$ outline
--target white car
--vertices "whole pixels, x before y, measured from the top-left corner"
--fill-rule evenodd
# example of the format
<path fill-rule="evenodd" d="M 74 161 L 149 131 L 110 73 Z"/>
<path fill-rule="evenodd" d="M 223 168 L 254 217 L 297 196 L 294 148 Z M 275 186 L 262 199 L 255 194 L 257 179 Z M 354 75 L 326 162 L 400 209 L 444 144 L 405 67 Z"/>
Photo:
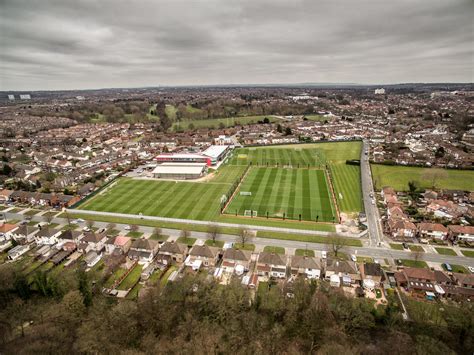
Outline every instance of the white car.
<path fill-rule="evenodd" d="M 88 228 L 87 226 L 82 229 L 84 232 L 90 232 L 91 231 L 89 227 Z"/>
<path fill-rule="evenodd" d="M 474 267 L 470 266 L 468 266 L 469 271 L 472 273 L 474 273 Z"/>
<path fill-rule="evenodd" d="M 356 262 L 357 260 L 357 256 L 353 254 L 352 256 L 351 254 L 351 258 L 353 262 Z"/>
<path fill-rule="evenodd" d="M 128 225 L 127 225 L 123 228 L 126 230 L 130 230 L 132 228 Z"/>
<path fill-rule="evenodd" d="M 322 251 L 321 253 L 321 257 L 324 259 L 328 258 L 327 257 L 327 252 L 326 251 Z"/>

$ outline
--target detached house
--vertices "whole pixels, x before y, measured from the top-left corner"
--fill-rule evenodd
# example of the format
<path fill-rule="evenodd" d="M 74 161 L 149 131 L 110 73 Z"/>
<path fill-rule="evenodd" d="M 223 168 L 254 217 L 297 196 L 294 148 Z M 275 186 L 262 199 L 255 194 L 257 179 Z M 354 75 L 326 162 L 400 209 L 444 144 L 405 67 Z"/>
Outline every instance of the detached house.
<path fill-rule="evenodd" d="M 380 264 L 376 263 L 363 263 L 360 268 L 361 277 L 365 286 L 370 285 L 373 281 L 374 286 L 378 286 L 382 282 L 383 276 L 383 272 L 381 267 Z M 371 282 L 366 281 L 371 279 Z M 372 287 L 368 286 L 368 289 Z"/>
<path fill-rule="evenodd" d="M 317 258 L 313 257 L 296 255 L 291 258 L 291 274 L 297 276 L 303 276 L 309 279 L 319 279 L 321 275 L 321 271 L 322 269 L 320 263 Z"/>
<path fill-rule="evenodd" d="M 160 263 L 166 265 L 170 264 L 173 262 L 181 263 L 185 260 L 187 253 L 188 248 L 185 244 L 173 242 L 166 242 L 162 244 L 162 245 L 158 253 L 157 260 Z"/>
<path fill-rule="evenodd" d="M 128 253 L 128 257 L 133 260 L 138 260 L 139 263 L 144 264 L 152 261 L 159 247 L 158 241 L 141 238 L 133 241 L 131 245 Z"/>
<path fill-rule="evenodd" d="M 233 248 L 229 248 L 224 251 L 223 258 L 222 267 L 225 271 L 232 274 L 239 264 L 241 269 L 248 270 L 250 266 L 251 257 L 252 253 L 250 251 L 237 249 Z"/>
<path fill-rule="evenodd" d="M 269 276 L 279 278 L 285 278 L 287 269 L 288 257 L 284 254 L 279 254 L 267 252 L 261 252 L 258 257 L 257 264 L 257 271 L 258 275 L 263 276 Z"/>
<path fill-rule="evenodd" d="M 203 265 L 206 267 L 215 266 L 218 260 L 220 248 L 206 245 L 194 245 L 191 249 L 188 256 L 185 261 L 185 265 L 190 267 L 194 270 L 199 270 L 200 266 Z"/>

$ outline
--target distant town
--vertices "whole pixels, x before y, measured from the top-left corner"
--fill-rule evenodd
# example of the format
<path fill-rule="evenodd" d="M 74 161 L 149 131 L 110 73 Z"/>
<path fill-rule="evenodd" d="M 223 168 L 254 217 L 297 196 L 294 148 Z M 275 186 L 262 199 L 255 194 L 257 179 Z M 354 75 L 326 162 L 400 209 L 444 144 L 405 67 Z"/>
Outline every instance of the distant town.
<path fill-rule="evenodd" d="M 190 277 L 203 277 L 217 284 L 240 288 L 249 293 L 250 301 L 259 304 L 276 291 L 285 299 L 295 298 L 300 282 L 336 290 L 351 298 L 366 298 L 376 306 L 395 305 L 404 322 L 418 319 L 419 304 L 461 305 L 474 300 L 474 86 L 463 84 L 410 84 L 393 86 L 177 87 L 51 92 L 3 92 L 0 96 L 0 145 L 2 163 L 0 173 L 0 268 L 14 273 L 28 292 L 56 292 L 52 284 L 74 270 L 93 293 L 122 302 L 143 301 L 159 287 L 172 293 L 172 284 L 183 283 Z M 207 282 L 201 280 L 191 285 L 194 293 Z"/>

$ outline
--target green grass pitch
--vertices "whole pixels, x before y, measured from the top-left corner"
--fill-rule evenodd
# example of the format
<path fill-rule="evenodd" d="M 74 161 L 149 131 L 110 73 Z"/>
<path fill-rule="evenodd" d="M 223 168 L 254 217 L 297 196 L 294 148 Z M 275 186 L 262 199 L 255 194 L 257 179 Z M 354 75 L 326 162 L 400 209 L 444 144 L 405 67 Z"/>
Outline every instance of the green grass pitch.
<path fill-rule="evenodd" d="M 125 178 L 120 180 L 112 187 L 83 204 L 79 209 L 122 213 L 129 214 L 157 216 L 189 219 L 202 220 L 213 220 L 220 214 L 220 197 L 229 190 L 229 184 L 223 183 L 200 183 L 146 180 L 129 179 Z"/>
<path fill-rule="evenodd" d="M 360 167 L 345 165 L 345 159 L 356 159 L 360 158 L 361 142 L 339 142 L 337 143 L 324 143 L 241 148 L 234 151 L 226 163 L 213 173 L 214 177 L 206 182 L 182 182 L 121 178 L 111 186 L 81 205 L 78 209 L 133 214 L 211 221 L 233 218 L 235 209 L 243 210 L 237 214 L 243 215 L 245 209 L 257 209 L 259 217 L 265 217 L 268 210 L 269 216 L 280 217 L 284 211 L 287 218 L 299 219 L 300 212 L 303 220 L 314 221 L 319 216 L 318 221 L 332 222 L 336 209 L 330 196 L 325 174 L 317 168 L 323 165 L 328 166 L 331 173 L 335 196 L 341 212 L 357 212 L 362 210 L 360 178 Z M 220 215 L 220 198 L 227 193 L 232 185 L 242 174 L 250 163 L 252 167 L 241 186 L 242 191 L 252 187 L 252 197 L 238 195 L 229 205 L 225 215 Z M 266 221 L 258 219 L 259 223 L 286 223 L 281 220 L 272 220 Z"/>
<path fill-rule="evenodd" d="M 257 217 L 266 217 L 268 212 L 268 217 L 277 218 L 299 219 L 300 213 L 302 220 L 326 222 L 332 222 L 336 219 L 334 206 L 331 199 L 324 171 L 315 169 L 291 169 L 255 167 L 251 169 L 227 208 L 225 213 L 243 215 L 246 210 L 257 211 Z M 241 192 L 250 193 L 252 195 L 241 195 Z"/>

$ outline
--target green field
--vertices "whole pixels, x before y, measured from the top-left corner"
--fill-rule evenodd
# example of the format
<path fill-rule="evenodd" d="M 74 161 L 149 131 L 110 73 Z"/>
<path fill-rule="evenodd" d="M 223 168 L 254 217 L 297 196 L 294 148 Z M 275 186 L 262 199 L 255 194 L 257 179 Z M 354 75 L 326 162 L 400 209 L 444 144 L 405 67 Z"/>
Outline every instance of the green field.
<path fill-rule="evenodd" d="M 114 186 L 99 194 L 82 205 L 79 209 L 113 212 L 129 214 L 157 216 L 203 220 L 213 220 L 219 215 L 220 199 L 229 189 L 230 185 L 223 183 L 214 183 L 208 182 L 201 183 L 141 180 L 122 178 Z"/>
<path fill-rule="evenodd" d="M 262 120 L 266 117 L 268 118 L 270 122 L 275 122 L 281 120 L 278 118 L 270 115 L 268 116 L 251 116 L 241 117 L 219 118 L 211 119 L 189 120 L 181 121 L 173 123 L 173 130 L 175 131 L 188 130 L 192 128 L 213 128 L 217 129 L 221 126 L 226 127 L 233 127 L 239 125 L 243 125 L 254 124 Z"/>
<path fill-rule="evenodd" d="M 300 214 L 302 220 L 332 222 L 337 218 L 328 187 L 324 171 L 313 169 L 292 169 L 270 168 L 251 168 L 235 196 L 227 208 L 225 213 L 243 215 L 247 211 L 257 211 L 257 217 L 267 217 L 278 218 L 299 219 Z M 241 193 L 251 193 L 250 197 Z"/>
<path fill-rule="evenodd" d="M 474 171 L 430 168 L 395 166 L 372 164 L 371 166 L 375 187 L 379 190 L 385 186 L 390 186 L 399 191 L 404 191 L 408 190 L 408 181 L 416 181 L 421 188 L 433 188 L 432 180 L 426 178 L 426 174 L 435 173 L 440 175 L 435 181 L 435 188 L 453 189 L 457 189 L 469 191 L 474 191 Z"/>
<path fill-rule="evenodd" d="M 336 207 L 330 193 L 330 183 L 322 169 L 328 167 L 339 209 L 343 212 L 357 212 L 362 210 L 360 178 L 360 167 L 345 164 L 346 160 L 360 158 L 361 142 L 336 142 L 334 143 L 322 143 L 241 148 L 232 152 L 227 162 L 216 171 L 211 172 L 210 180 L 202 182 L 153 180 L 121 178 L 89 200 L 85 201 L 78 209 L 175 218 L 239 223 L 329 231 L 334 231 L 334 225 L 311 223 L 317 220 L 321 222 L 332 222 L 336 215 Z M 252 166 L 227 209 L 227 214 L 220 214 L 220 201 L 251 163 Z M 267 212 L 272 219 L 243 217 L 245 210 L 256 210 L 259 217 L 266 217 Z M 251 191 L 253 196 L 242 196 L 239 191 Z M 302 223 L 296 222 L 301 214 Z M 287 220 L 283 220 L 283 212 Z"/>

